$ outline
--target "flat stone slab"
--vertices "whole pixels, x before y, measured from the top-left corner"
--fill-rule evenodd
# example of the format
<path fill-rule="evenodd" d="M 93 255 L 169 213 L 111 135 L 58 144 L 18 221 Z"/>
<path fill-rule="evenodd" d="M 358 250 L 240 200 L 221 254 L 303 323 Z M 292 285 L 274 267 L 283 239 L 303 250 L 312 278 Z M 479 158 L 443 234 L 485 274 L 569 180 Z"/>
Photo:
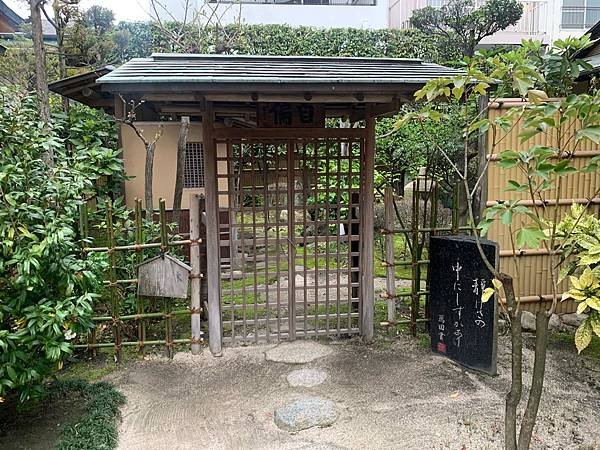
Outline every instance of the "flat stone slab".
<path fill-rule="evenodd" d="M 274 419 L 277 426 L 282 429 L 291 432 L 296 432 L 314 427 L 327 427 L 332 425 L 337 419 L 337 414 L 335 406 L 333 402 L 329 400 L 316 397 L 305 397 L 297 400 L 276 410 L 274 415 Z"/>
<path fill-rule="evenodd" d="M 322 384 L 326 379 L 328 375 L 325 371 L 314 369 L 301 369 L 290 372 L 287 376 L 287 380 L 291 387 L 313 387 Z"/>
<path fill-rule="evenodd" d="M 292 364 L 304 364 L 326 356 L 332 353 L 333 351 L 330 347 L 314 341 L 295 341 L 290 343 L 284 343 L 266 351 L 265 356 L 267 361 L 278 362 Z"/>

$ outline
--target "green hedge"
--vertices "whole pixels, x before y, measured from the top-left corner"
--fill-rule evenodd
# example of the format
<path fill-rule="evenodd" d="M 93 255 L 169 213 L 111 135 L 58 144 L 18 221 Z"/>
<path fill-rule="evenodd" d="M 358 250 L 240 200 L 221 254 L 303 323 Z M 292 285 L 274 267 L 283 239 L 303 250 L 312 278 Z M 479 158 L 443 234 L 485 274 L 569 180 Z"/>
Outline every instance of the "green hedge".
<path fill-rule="evenodd" d="M 414 30 L 399 30 L 383 29 L 379 30 L 344 28 L 326 29 L 307 27 L 292 27 L 285 25 L 243 25 L 238 28 L 230 26 L 217 30 L 213 29 L 201 34 L 191 27 L 184 37 L 185 47 L 191 51 L 199 53 L 218 53 L 272 55 L 348 56 L 363 57 L 395 57 L 420 58 L 427 61 L 442 62 L 458 59 L 460 55 L 454 48 L 447 45 L 436 37 Z M 126 60 L 133 57 L 145 57 L 154 52 L 164 52 L 177 51 L 157 26 L 150 22 L 121 22 L 116 29 L 128 36 L 129 42 L 121 56 Z M 175 27 L 175 23 L 166 26 Z"/>

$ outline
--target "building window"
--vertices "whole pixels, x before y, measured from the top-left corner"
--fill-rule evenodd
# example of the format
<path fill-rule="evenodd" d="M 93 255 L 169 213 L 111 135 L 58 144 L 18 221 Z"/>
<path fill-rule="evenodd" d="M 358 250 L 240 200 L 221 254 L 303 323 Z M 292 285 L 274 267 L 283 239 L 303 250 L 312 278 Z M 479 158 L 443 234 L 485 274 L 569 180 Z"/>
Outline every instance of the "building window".
<path fill-rule="evenodd" d="M 184 179 L 183 188 L 202 188 L 205 186 L 204 181 L 204 160 L 203 147 L 200 142 L 187 142 L 186 147 L 184 174 Z"/>
<path fill-rule="evenodd" d="M 434 8 L 440 8 L 446 5 L 447 1 L 448 0 L 427 0 L 427 6 L 430 6 Z"/>
<path fill-rule="evenodd" d="M 600 20 L 600 0 L 564 0 L 562 10 L 562 28 L 567 29 L 586 29 L 591 27 Z"/>

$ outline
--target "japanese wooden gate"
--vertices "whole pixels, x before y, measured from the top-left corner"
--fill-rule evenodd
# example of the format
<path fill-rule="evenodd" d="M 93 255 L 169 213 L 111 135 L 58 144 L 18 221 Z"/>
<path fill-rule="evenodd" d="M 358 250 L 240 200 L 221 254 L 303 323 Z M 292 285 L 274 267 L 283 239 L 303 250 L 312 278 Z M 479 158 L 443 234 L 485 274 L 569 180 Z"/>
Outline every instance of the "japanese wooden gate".
<path fill-rule="evenodd" d="M 373 261 L 372 254 L 374 119 L 369 118 L 365 128 L 214 128 L 205 120 L 204 128 L 206 147 L 206 209 L 211 212 L 211 200 L 228 213 L 228 220 L 224 221 L 207 213 L 207 266 L 209 330 L 211 350 L 218 354 L 222 342 L 234 345 L 323 336 L 371 335 L 373 328 Z"/>
<path fill-rule="evenodd" d="M 361 298 L 359 274 L 361 174 L 365 155 L 365 129 L 342 130 L 329 129 L 335 133 L 324 133 L 312 129 L 310 138 L 285 130 L 276 132 L 277 138 L 260 138 L 255 130 L 236 132 L 233 139 L 228 132 L 216 140 L 216 146 L 226 146 L 226 155 L 218 158 L 218 177 L 226 181 L 218 184 L 227 188 L 218 192 L 227 203 L 230 216 L 228 222 L 221 226 L 221 267 L 227 269 L 222 273 L 220 290 L 224 339 L 232 343 L 239 343 L 291 339 L 299 337 L 350 334 L 360 333 Z"/>
<path fill-rule="evenodd" d="M 366 341 L 372 340 L 374 319 L 373 240 L 375 117 L 396 113 L 403 102 L 410 101 L 415 91 L 434 78 L 459 75 L 460 71 L 415 59 L 373 58 L 343 58 L 173 54 L 154 54 L 147 58 L 135 58 L 116 69 L 110 68 L 54 82 L 51 90 L 97 108 L 111 108 L 116 117 L 144 122 L 178 121 L 186 115 L 193 123 L 201 120 L 204 155 L 204 176 L 206 247 L 206 279 L 209 347 L 215 356 L 221 353 L 223 340 L 238 344 L 253 342 L 288 340 L 308 336 L 360 334 Z M 175 185 L 175 172 L 168 167 L 155 166 L 155 178 Z M 176 143 L 165 135 L 156 144 L 166 152 L 174 150 Z M 124 148 L 125 159 L 139 163 L 133 144 Z M 342 120 L 360 128 L 331 128 Z"/>

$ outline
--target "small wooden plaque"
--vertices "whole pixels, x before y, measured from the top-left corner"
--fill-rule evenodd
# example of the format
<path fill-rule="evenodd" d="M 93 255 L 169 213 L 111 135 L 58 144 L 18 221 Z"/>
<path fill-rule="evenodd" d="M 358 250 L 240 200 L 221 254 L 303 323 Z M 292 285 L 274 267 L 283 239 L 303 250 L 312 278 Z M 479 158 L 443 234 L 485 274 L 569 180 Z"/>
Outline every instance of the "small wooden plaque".
<path fill-rule="evenodd" d="M 188 298 L 188 292 L 189 274 L 192 268 L 181 261 L 167 254 L 163 254 L 147 260 L 138 265 L 138 296 L 157 297 L 184 298 Z"/>
<path fill-rule="evenodd" d="M 301 103 L 259 103 L 257 114 L 259 128 L 293 128 L 316 127 L 324 128 L 325 124 L 325 111 L 323 106 L 319 104 Z"/>

